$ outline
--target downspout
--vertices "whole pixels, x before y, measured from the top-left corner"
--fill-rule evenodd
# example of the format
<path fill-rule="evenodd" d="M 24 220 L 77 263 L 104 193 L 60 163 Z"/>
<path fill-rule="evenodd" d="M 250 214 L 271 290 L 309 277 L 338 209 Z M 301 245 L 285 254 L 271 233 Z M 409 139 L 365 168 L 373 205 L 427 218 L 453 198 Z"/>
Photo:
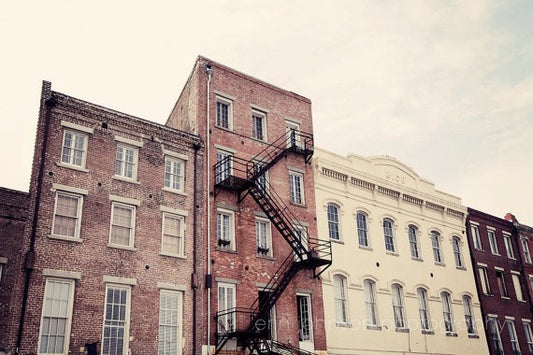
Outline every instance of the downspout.
<path fill-rule="evenodd" d="M 198 344 L 197 333 L 197 298 L 199 283 L 198 281 L 197 254 L 202 248 L 197 246 L 200 242 L 197 230 L 198 222 L 197 224 L 198 215 L 197 211 L 199 207 L 198 204 L 198 164 L 198 152 L 200 148 L 200 144 L 193 144 L 194 152 L 194 195 L 193 199 L 194 203 L 193 216 L 193 240 L 194 238 L 193 247 L 193 273 L 191 283 L 192 283 L 193 299 L 193 326 L 192 330 L 193 334 L 193 354 L 198 354 L 197 348 Z"/>
<path fill-rule="evenodd" d="M 206 280 L 207 296 L 207 351 L 208 355 L 210 351 L 211 313 L 211 288 L 212 284 L 211 269 L 211 214 L 210 191 L 210 178 L 211 174 L 210 151 L 210 83 L 213 73 L 213 68 L 206 62 L 205 69 L 207 75 L 206 94 L 206 157 L 206 204 L 207 226 L 207 260 L 206 258 L 207 270 Z"/>
<path fill-rule="evenodd" d="M 43 82 L 43 95 L 47 94 L 48 98 L 44 98 L 44 105 L 45 115 L 43 142 L 41 150 L 37 182 L 35 203 L 30 234 L 30 242 L 29 249 L 25 256 L 25 266 L 24 264 L 25 277 L 23 294 L 16 346 L 15 354 L 20 354 L 20 350 L 24 325 L 25 315 L 31 278 L 35 263 L 35 245 L 37 226 L 39 214 L 41 199 L 42 184 L 43 180 L 45 164 L 45 160 L 48 142 L 48 136 L 50 121 L 51 110 L 55 105 L 55 101 L 51 96 L 49 89 L 50 89 L 50 83 Z M 44 92 L 47 89 L 48 93 Z"/>

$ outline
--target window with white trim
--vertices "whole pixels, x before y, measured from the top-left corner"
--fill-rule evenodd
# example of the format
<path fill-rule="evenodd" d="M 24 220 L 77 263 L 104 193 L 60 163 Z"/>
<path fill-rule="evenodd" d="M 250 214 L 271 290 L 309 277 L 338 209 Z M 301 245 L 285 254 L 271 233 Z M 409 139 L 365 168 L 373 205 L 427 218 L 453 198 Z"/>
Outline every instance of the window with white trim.
<path fill-rule="evenodd" d="M 513 273 L 511 275 L 516 297 L 518 301 L 525 301 L 523 294 L 521 285 L 519 277 L 521 275 Z"/>
<path fill-rule="evenodd" d="M 286 134 L 287 146 L 288 148 L 293 147 L 301 147 L 301 142 L 300 125 L 297 123 L 289 121 L 286 121 Z"/>
<path fill-rule="evenodd" d="M 162 237 L 161 250 L 162 252 L 177 256 L 184 256 L 184 217 L 182 216 L 170 213 L 164 212 L 162 217 Z"/>
<path fill-rule="evenodd" d="M 358 240 L 359 246 L 368 247 L 369 247 L 368 231 L 367 224 L 367 214 L 361 211 L 358 211 L 356 215 L 356 219 L 358 236 Z"/>
<path fill-rule="evenodd" d="M 340 240 L 339 223 L 339 208 L 336 204 L 330 203 L 328 203 L 327 206 L 328 229 L 329 231 L 329 238 L 333 240 Z"/>
<path fill-rule="evenodd" d="M 268 181 L 268 171 L 265 171 L 256 179 L 255 184 L 258 188 L 262 190 L 266 193 L 268 194 L 268 188 L 269 184 Z M 255 162 L 253 163 L 254 173 L 258 173 L 260 170 L 265 164 L 262 162 Z"/>
<path fill-rule="evenodd" d="M 227 179 L 231 175 L 233 174 L 233 153 L 226 151 L 218 149 L 216 157 L 217 157 L 217 161 L 215 175 L 216 173 L 215 180 L 217 184 Z"/>
<path fill-rule="evenodd" d="M 303 174 L 291 171 L 289 172 L 290 192 L 290 202 L 296 204 L 301 205 L 305 205 L 304 195 Z"/>
<path fill-rule="evenodd" d="M 57 191 L 56 193 L 54 217 L 53 220 L 52 235 L 56 236 L 80 239 L 80 233 L 82 210 L 83 196 L 77 194 L 61 191 Z"/>
<path fill-rule="evenodd" d="M 487 270 L 486 267 L 478 267 L 478 271 L 482 288 L 483 293 L 486 295 L 490 295 L 491 293 L 490 283 L 489 283 Z"/>
<path fill-rule="evenodd" d="M 529 247 L 528 239 L 526 238 L 521 238 L 521 241 L 524 254 L 524 259 L 526 263 L 531 264 L 532 262 L 531 255 Z"/>
<path fill-rule="evenodd" d="M 496 238 L 495 231 L 490 229 L 487 229 L 487 234 L 491 251 L 491 253 L 495 255 L 499 255 L 499 252 Z"/>
<path fill-rule="evenodd" d="M 224 129 L 233 130 L 232 100 L 218 96 L 216 98 L 216 126 Z"/>
<path fill-rule="evenodd" d="M 444 327 L 446 332 L 454 332 L 453 321 L 451 303 L 451 298 L 449 293 L 445 291 L 444 291 L 442 292 L 441 293 L 441 300 L 442 304 L 443 314 Z"/>
<path fill-rule="evenodd" d="M 365 279 L 363 284 L 365 296 L 365 304 L 367 319 L 367 326 L 379 326 L 378 310 L 377 306 L 376 295 L 376 286 L 374 281 L 369 279 Z"/>
<path fill-rule="evenodd" d="M 459 238 L 455 236 L 453 237 L 452 238 L 452 246 L 454 257 L 454 259 L 456 267 L 460 268 L 464 267 L 463 259 L 462 256 L 461 243 Z"/>
<path fill-rule="evenodd" d="M 479 227 L 477 225 L 473 224 L 471 224 L 471 231 L 473 243 L 474 248 L 477 250 L 483 250 L 482 247 L 479 231 Z"/>
<path fill-rule="evenodd" d="M 405 328 L 405 313 L 403 295 L 403 287 L 399 284 L 392 284 L 392 294 L 393 312 L 395 324 L 396 328 Z"/>
<path fill-rule="evenodd" d="M 391 252 L 395 252 L 395 247 L 393 229 L 393 221 L 389 219 L 384 219 L 383 221 L 384 237 L 386 250 Z"/>
<path fill-rule="evenodd" d="M 270 256 L 274 255 L 272 254 L 271 225 L 268 219 L 256 217 L 256 231 L 257 253 L 259 255 Z"/>
<path fill-rule="evenodd" d="M 231 312 L 230 310 L 236 307 L 236 289 L 235 284 L 224 283 L 218 282 L 218 311 L 220 315 L 218 317 L 218 325 L 219 333 L 231 332 L 231 331 L 235 330 L 235 312 Z M 223 311 L 228 311 L 227 313 L 223 313 Z"/>
<path fill-rule="evenodd" d="M 182 292 L 166 290 L 160 290 L 159 317 L 158 355 L 182 355 L 182 350 Z"/>
<path fill-rule="evenodd" d="M 183 160 L 177 158 L 166 156 L 165 159 L 165 172 L 164 185 L 165 187 L 179 192 L 183 192 L 184 188 L 184 182 L 185 164 Z"/>
<path fill-rule="evenodd" d="M 475 334 L 476 332 L 474 324 L 474 320 L 472 304 L 471 297 L 465 294 L 462 298 L 463 302 L 463 306 L 464 310 L 466 327 L 468 334 Z"/>
<path fill-rule="evenodd" d="M 441 248 L 440 238 L 440 234 L 436 231 L 432 231 L 431 234 L 431 239 L 433 252 L 434 258 L 435 263 L 443 263 Z"/>
<path fill-rule="evenodd" d="M 108 284 L 106 287 L 106 292 L 104 314 L 104 320 L 102 338 L 101 355 L 124 355 L 128 354 L 129 330 L 129 321 L 131 297 L 131 286 L 115 285 Z"/>
<path fill-rule="evenodd" d="M 266 141 L 267 137 L 266 136 L 266 114 L 263 112 L 257 110 L 253 110 L 252 113 L 252 137 L 259 140 L 264 141 Z"/>
<path fill-rule="evenodd" d="M 504 272 L 499 270 L 496 270 L 496 273 L 497 283 L 501 298 L 502 297 L 508 297 L 508 293 L 507 288 L 505 283 Z"/>
<path fill-rule="evenodd" d="M 311 294 L 297 294 L 298 317 L 299 333 L 299 341 L 313 341 L 313 325 L 311 305 Z"/>
<path fill-rule="evenodd" d="M 135 218 L 135 214 L 136 210 L 135 206 L 112 201 L 111 225 L 110 230 L 110 238 L 109 243 L 115 245 L 130 247 L 134 247 Z"/>
<path fill-rule="evenodd" d="M 115 164 L 115 176 L 122 177 L 127 179 L 136 180 L 137 178 L 138 152 L 138 148 L 133 146 L 121 143 L 117 143 L 116 159 Z"/>
<path fill-rule="evenodd" d="M 336 322 L 342 324 L 349 324 L 348 318 L 347 295 L 347 288 L 346 290 L 347 283 L 346 277 L 338 274 L 333 276 L 335 306 Z"/>
<path fill-rule="evenodd" d="M 47 278 L 46 280 L 40 330 L 39 343 L 39 354 L 64 354 L 68 352 L 72 314 L 75 280 L 57 279 Z"/>
<path fill-rule="evenodd" d="M 217 233 L 218 245 L 220 249 L 235 250 L 235 245 L 234 214 L 232 211 L 221 209 L 217 209 Z"/>
<path fill-rule="evenodd" d="M 508 258 L 513 259 L 515 258 L 514 255 L 513 247 L 512 246 L 511 235 L 507 234 L 504 233 L 503 236 L 505 246 L 507 255 Z"/>
<path fill-rule="evenodd" d="M 489 316 L 487 319 L 488 326 L 490 334 L 490 337 L 492 341 L 492 346 L 495 352 L 495 354 L 498 354 L 503 355 L 503 347 L 500 335 L 500 329 L 498 321 L 498 318 L 496 317 Z"/>
<path fill-rule="evenodd" d="M 523 321 L 523 327 L 527 343 L 528 347 L 529 354 L 533 354 L 533 335 L 530 322 Z"/>
<path fill-rule="evenodd" d="M 87 134 L 72 130 L 67 130 L 67 128 L 64 132 L 63 139 L 61 159 L 61 163 L 75 166 L 85 168 L 87 152 L 87 148 L 88 136 Z"/>
<path fill-rule="evenodd" d="M 408 233 L 410 249 L 411 257 L 415 259 L 419 259 L 420 257 L 419 249 L 417 231 L 419 230 L 413 225 L 409 225 L 408 228 Z"/>
<path fill-rule="evenodd" d="M 419 310 L 419 314 L 421 325 L 421 329 L 426 331 L 431 329 L 428 302 L 427 290 L 423 288 L 418 288 L 417 291 Z"/>
<path fill-rule="evenodd" d="M 509 319 L 506 319 L 507 327 L 513 353 L 514 354 L 521 354 L 519 343 L 517 337 L 514 321 Z"/>

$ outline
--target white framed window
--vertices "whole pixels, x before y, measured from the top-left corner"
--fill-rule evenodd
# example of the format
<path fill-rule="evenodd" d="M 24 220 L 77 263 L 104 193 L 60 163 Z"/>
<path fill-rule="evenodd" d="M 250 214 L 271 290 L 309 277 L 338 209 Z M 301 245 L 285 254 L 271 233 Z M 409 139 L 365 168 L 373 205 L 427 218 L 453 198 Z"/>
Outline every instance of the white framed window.
<path fill-rule="evenodd" d="M 216 126 L 224 129 L 233 130 L 233 118 L 232 105 L 232 101 L 226 98 L 220 96 L 216 96 Z"/>
<path fill-rule="evenodd" d="M 164 187 L 180 192 L 184 192 L 184 184 L 185 164 L 183 160 L 177 158 L 166 156 L 165 159 L 165 170 Z"/>
<path fill-rule="evenodd" d="M 131 287 L 123 285 L 106 284 L 106 291 L 104 313 L 104 319 L 101 350 L 101 355 L 127 355 L 129 347 L 129 325 L 131 297 Z"/>
<path fill-rule="evenodd" d="M 76 166 L 81 168 L 85 168 L 86 163 L 87 149 L 88 135 L 84 133 L 73 130 L 65 129 L 63 136 L 62 150 L 61 159 L 61 163 Z"/>
<path fill-rule="evenodd" d="M 61 191 L 57 191 L 56 194 L 54 216 L 53 220 L 52 235 L 56 236 L 76 239 L 80 238 L 81 221 L 82 213 L 83 196 L 77 194 Z"/>
<path fill-rule="evenodd" d="M 298 123 L 290 121 L 286 121 L 286 131 L 287 139 L 286 137 L 287 143 L 287 147 L 301 147 L 301 143 L 300 126 Z"/>
<path fill-rule="evenodd" d="M 405 328 L 405 313 L 403 295 L 403 287 L 399 284 L 392 284 L 392 294 L 393 312 L 395 324 L 396 328 Z"/>
<path fill-rule="evenodd" d="M 125 178 L 131 180 L 137 180 L 138 153 L 138 148 L 136 147 L 121 143 L 117 143 L 116 159 L 115 164 L 115 176 Z"/>
<path fill-rule="evenodd" d="M 166 290 L 160 290 L 159 317 L 158 355 L 182 355 L 182 292 Z"/>
<path fill-rule="evenodd" d="M 505 247 L 507 255 L 508 258 L 513 259 L 515 258 L 513 248 L 512 246 L 511 235 L 504 233 L 503 236 Z"/>
<path fill-rule="evenodd" d="M 526 263 L 531 264 L 532 262 L 531 255 L 529 247 L 528 239 L 526 238 L 521 238 L 522 247 L 524 254 L 524 259 Z"/>
<path fill-rule="evenodd" d="M 39 343 L 39 354 L 64 354 L 68 352 L 71 326 L 75 282 L 72 280 L 49 278 L 46 279 L 43 306 L 40 328 Z"/>
<path fill-rule="evenodd" d="M 478 270 L 483 293 L 486 295 L 490 295 L 491 294 L 491 290 L 486 267 L 478 267 Z"/>
<path fill-rule="evenodd" d="M 255 185 L 265 193 L 268 194 L 269 187 L 268 178 L 268 171 L 264 171 L 263 174 L 258 177 L 255 182 Z M 260 162 L 254 162 L 253 169 L 254 167 L 254 173 L 258 173 L 260 170 L 264 165 L 264 163 Z"/>
<path fill-rule="evenodd" d="M 346 277 L 338 274 L 333 276 L 335 306 L 336 322 L 342 324 L 348 324 L 349 322 L 348 314 L 347 297 L 347 282 Z"/>
<path fill-rule="evenodd" d="M 503 355 L 503 347 L 500 335 L 500 329 L 498 321 L 498 318 L 496 317 L 489 316 L 487 319 L 490 335 L 492 342 L 492 346 L 495 351 L 496 354 L 501 354 Z"/>
<path fill-rule="evenodd" d="M 217 209 L 217 233 L 218 245 L 220 249 L 235 250 L 235 232 L 234 225 L 235 227 L 234 218 L 234 214 L 232 211 L 221 209 Z"/>
<path fill-rule="evenodd" d="M 411 257 L 415 259 L 419 259 L 420 257 L 419 249 L 418 238 L 417 234 L 418 230 L 415 225 L 409 225 L 408 228 L 408 233 Z"/>
<path fill-rule="evenodd" d="M 472 304 L 471 297 L 465 294 L 462 298 L 463 302 L 463 306 L 464 310 L 466 327 L 468 334 L 475 334 L 476 332 L 474 324 L 475 324 L 474 320 Z"/>
<path fill-rule="evenodd" d="M 230 311 L 236 307 L 236 288 L 235 284 L 223 283 L 218 283 L 218 312 L 221 313 L 218 318 L 218 325 L 219 333 L 231 332 L 235 330 L 235 312 Z"/>
<path fill-rule="evenodd" d="M 442 292 L 441 293 L 441 298 L 443 314 L 443 318 L 445 331 L 450 333 L 454 331 L 453 322 L 452 310 L 451 305 L 451 298 L 449 293 L 444 291 Z"/>
<path fill-rule="evenodd" d="M 497 283 L 500 294 L 501 297 L 505 297 L 505 298 L 509 297 L 506 285 L 504 276 L 504 272 L 499 270 L 496 270 L 496 273 Z"/>
<path fill-rule="evenodd" d="M 473 243 L 473 245 L 476 250 L 483 250 L 482 247 L 479 231 L 479 227 L 476 225 L 475 224 L 471 224 L 470 227 L 471 227 L 471 231 Z"/>
<path fill-rule="evenodd" d="M 514 354 L 521 354 L 519 343 L 517 337 L 514 321 L 509 319 L 506 319 L 507 327 L 513 353 Z"/>
<path fill-rule="evenodd" d="M 454 259 L 456 267 L 460 268 L 464 267 L 463 256 L 462 258 L 461 242 L 459 238 L 455 236 L 456 237 L 452 237 L 452 246 L 454 257 Z"/>
<path fill-rule="evenodd" d="M 297 294 L 298 319 L 299 333 L 299 342 L 313 342 L 313 327 L 312 318 L 311 299 L 311 295 L 307 294 Z"/>
<path fill-rule="evenodd" d="M 217 184 L 225 180 L 233 174 L 233 153 L 226 151 L 218 149 L 216 157 L 217 157 L 216 172 L 215 170 L 216 175 L 215 178 Z"/>
<path fill-rule="evenodd" d="M 301 205 L 305 205 L 304 195 L 303 174 L 291 171 L 289 172 L 290 194 L 290 202 L 296 204 Z"/>
<path fill-rule="evenodd" d="M 110 238 L 109 243 L 115 245 L 130 247 L 134 247 L 135 221 L 136 210 L 135 206 L 112 201 L 111 225 L 110 230 Z"/>
<path fill-rule="evenodd" d="M 377 304 L 376 295 L 376 286 L 374 281 L 367 278 L 364 282 L 365 303 L 367 319 L 367 326 L 379 326 L 379 321 Z"/>
<path fill-rule="evenodd" d="M 520 280 L 520 275 L 513 272 L 512 273 L 511 275 L 514 288 L 516 297 L 518 301 L 525 301 L 523 294 L 521 285 Z"/>
<path fill-rule="evenodd" d="M 531 323 L 527 321 L 523 321 L 523 326 L 524 332 L 526 339 L 528 347 L 528 350 L 530 354 L 533 354 L 533 335 L 531 327 Z"/>
<path fill-rule="evenodd" d="M 273 255 L 272 246 L 271 225 L 269 219 L 260 218 L 256 217 L 256 222 L 255 220 L 256 228 L 257 255 L 271 256 Z"/>
<path fill-rule="evenodd" d="M 428 303 L 428 298 L 426 289 L 422 288 L 418 288 L 417 291 L 419 310 L 419 314 L 421 325 L 421 329 L 424 330 L 430 330 L 431 328 Z"/>
<path fill-rule="evenodd" d="M 330 203 L 328 203 L 327 206 L 328 229 L 329 231 L 329 238 L 333 240 L 340 240 L 339 221 L 339 208 L 336 204 Z"/>
<path fill-rule="evenodd" d="M 440 235 L 437 231 L 432 231 L 431 234 L 431 239 L 434 258 L 435 263 L 443 263 L 442 253 L 441 250 Z"/>
<path fill-rule="evenodd" d="M 491 253 L 495 255 L 499 255 L 499 252 L 496 237 L 495 230 L 489 229 L 487 229 L 487 234 L 491 251 Z"/>
<path fill-rule="evenodd" d="M 179 215 L 163 212 L 162 217 L 162 235 L 161 252 L 176 256 L 184 256 L 184 231 L 185 227 L 184 222 L 184 217 Z"/>
<path fill-rule="evenodd" d="M 358 211 L 356 215 L 356 219 L 358 236 L 358 241 L 359 245 L 365 247 L 369 247 L 368 231 L 367 222 L 367 214 L 361 211 Z"/>
<path fill-rule="evenodd" d="M 253 110 L 252 113 L 252 137 L 259 140 L 264 141 L 268 140 L 267 139 L 266 130 L 266 114 L 263 112 L 257 110 Z"/>
<path fill-rule="evenodd" d="M 299 248 L 301 250 L 303 254 L 301 257 L 305 260 L 307 256 L 306 252 L 308 248 L 308 226 L 304 225 L 299 222 L 295 221 L 292 226 L 293 228 L 293 234 L 300 243 L 300 244 L 303 249 Z M 295 252 L 295 260 L 299 262 L 300 258 Z"/>
<path fill-rule="evenodd" d="M 395 244 L 394 240 L 393 227 L 394 223 L 392 220 L 388 219 L 384 219 L 383 224 L 384 233 L 385 247 L 387 251 L 391 252 L 395 252 Z"/>

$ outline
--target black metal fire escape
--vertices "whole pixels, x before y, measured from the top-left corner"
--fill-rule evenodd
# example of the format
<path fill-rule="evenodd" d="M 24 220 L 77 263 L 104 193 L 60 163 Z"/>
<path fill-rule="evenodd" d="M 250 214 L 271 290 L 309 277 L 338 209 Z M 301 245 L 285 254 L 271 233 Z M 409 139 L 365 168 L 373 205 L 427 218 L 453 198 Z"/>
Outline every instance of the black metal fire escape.
<path fill-rule="evenodd" d="M 331 242 L 308 237 L 305 227 L 299 224 L 290 209 L 283 201 L 264 177 L 266 172 L 282 158 L 291 154 L 302 155 L 307 164 L 313 155 L 313 139 L 311 135 L 292 130 L 275 141 L 249 161 L 229 156 L 217 162 L 215 166 L 216 186 L 216 193 L 222 189 L 233 190 L 239 194 L 239 202 L 249 195 L 254 199 L 294 252 L 289 254 L 273 275 L 264 290 L 268 296 L 262 300 L 258 299 L 248 308 L 233 308 L 218 312 L 216 316 L 219 329 L 215 354 L 219 354 L 228 340 L 233 337 L 238 340 L 242 349 L 247 349 L 254 354 L 312 354 L 306 351 L 268 339 L 263 320 L 268 318 L 269 313 L 292 279 L 301 269 L 312 269 L 316 278 L 332 264 Z"/>

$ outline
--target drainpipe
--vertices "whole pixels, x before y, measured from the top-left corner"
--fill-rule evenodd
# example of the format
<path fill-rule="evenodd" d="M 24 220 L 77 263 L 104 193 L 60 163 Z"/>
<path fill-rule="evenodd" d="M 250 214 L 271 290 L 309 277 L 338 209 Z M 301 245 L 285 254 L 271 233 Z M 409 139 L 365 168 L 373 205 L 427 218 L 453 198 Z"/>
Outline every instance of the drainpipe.
<path fill-rule="evenodd" d="M 22 339 L 26 309 L 32 272 L 33 272 L 36 257 L 35 252 L 35 245 L 37 226 L 39 214 L 41 199 L 42 184 L 43 180 L 45 165 L 45 160 L 47 148 L 50 122 L 51 110 L 55 105 L 55 101 L 51 96 L 49 82 L 43 82 L 43 93 L 44 105 L 41 103 L 41 109 L 45 111 L 44 129 L 42 146 L 40 154 L 39 169 L 37 180 L 36 195 L 30 234 L 30 242 L 29 249 L 25 256 L 25 263 L 24 267 L 25 275 L 24 287 L 22 301 L 17 338 L 15 354 L 20 354 L 20 350 Z"/>
<path fill-rule="evenodd" d="M 206 112 L 207 110 L 206 119 L 206 204 L 207 226 L 207 258 L 206 262 L 207 266 L 206 284 L 207 292 L 207 349 L 207 355 L 210 351 L 211 311 L 211 288 L 212 284 L 211 265 L 211 213 L 210 190 L 211 163 L 210 162 L 210 82 L 213 74 L 213 70 L 210 64 L 206 62 L 205 69 L 207 75 L 206 94 Z"/>
<path fill-rule="evenodd" d="M 193 201 L 194 199 L 193 215 L 193 237 L 194 241 L 193 246 L 193 273 L 191 283 L 192 283 L 193 299 L 193 330 L 192 328 L 193 336 L 193 354 L 198 354 L 197 348 L 198 344 L 197 333 L 197 298 L 199 283 L 198 281 L 197 254 L 202 248 L 197 246 L 200 242 L 198 236 L 197 228 L 198 222 L 197 224 L 198 215 L 197 211 L 199 207 L 198 204 L 198 170 L 198 152 L 200 148 L 200 144 L 193 144 L 194 152 L 194 194 Z"/>

